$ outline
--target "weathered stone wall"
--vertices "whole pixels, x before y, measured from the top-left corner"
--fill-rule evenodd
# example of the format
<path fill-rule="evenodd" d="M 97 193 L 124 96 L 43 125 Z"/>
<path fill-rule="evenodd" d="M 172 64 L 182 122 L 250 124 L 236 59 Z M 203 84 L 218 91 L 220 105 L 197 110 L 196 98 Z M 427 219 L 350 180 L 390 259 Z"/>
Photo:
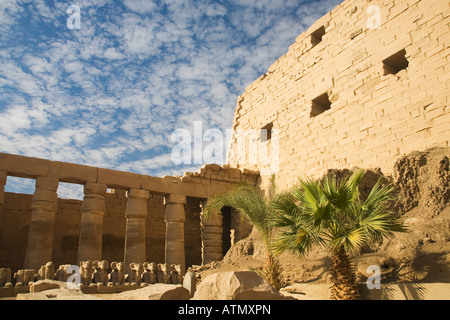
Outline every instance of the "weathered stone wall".
<path fill-rule="evenodd" d="M 9 266 L 14 271 L 23 268 L 26 246 L 31 215 L 31 206 L 32 195 L 11 193 L 5 193 L 5 207 L 0 223 L 0 265 Z M 67 264 L 77 264 L 77 258 L 81 219 L 81 209 L 82 201 L 78 200 L 58 199 L 58 208 L 56 214 L 53 245 L 53 261 L 56 265 Z M 118 190 L 113 193 L 108 193 L 106 197 L 106 210 L 104 215 L 102 257 L 109 261 L 122 261 L 124 257 L 125 235 L 125 211 L 127 199 L 124 191 Z M 163 196 L 153 195 L 148 201 L 148 215 L 146 223 L 146 251 L 147 261 L 165 261 L 165 229 Z M 200 210 L 198 199 L 188 198 L 186 206 L 185 240 L 186 256 L 187 265 L 201 264 Z"/>
<path fill-rule="evenodd" d="M 13 270 L 17 270 L 23 267 L 29 227 L 31 215 L 31 206 L 32 195 L 9 193 L 5 192 L 4 197 L 5 201 L 2 215 L 0 218 L 0 265 L 9 267 Z"/>
<path fill-rule="evenodd" d="M 80 165 L 0 153 L 0 265 L 16 270 L 21 269 L 36 269 L 52 260 L 56 265 L 73 264 L 89 260 L 125 261 L 126 265 L 132 262 L 156 261 L 187 266 L 202 263 L 204 247 L 210 245 L 202 237 L 200 216 L 201 212 L 200 204 L 216 194 L 226 192 L 238 183 L 245 181 L 257 184 L 259 176 L 258 172 L 215 165 L 205 165 L 197 172 L 185 173 L 183 177 L 167 177 L 161 178 Z M 5 193 L 4 189 L 8 176 L 36 179 L 36 188 L 33 195 Z M 80 184 L 84 185 L 84 200 L 57 199 L 57 190 L 60 182 Z M 115 189 L 108 193 L 108 188 Z M 221 235 L 221 229 L 216 232 Z"/>
<path fill-rule="evenodd" d="M 392 174 L 396 159 L 414 150 L 422 150 L 435 146 L 448 146 L 450 138 L 450 46 L 450 3 L 445 0 L 382 0 L 378 1 L 356 0 L 347 0 L 321 18 L 297 38 L 286 54 L 281 57 L 269 68 L 268 72 L 251 84 L 237 100 L 233 130 L 249 131 L 272 127 L 279 131 L 279 164 L 274 168 L 281 186 L 291 185 L 300 176 L 318 177 L 328 169 L 357 167 L 370 168 L 380 167 L 385 174 Z M 238 152 L 244 145 L 233 139 L 228 160 L 232 166 L 244 167 L 261 171 L 268 166 L 261 163 L 252 165 L 250 151 Z M 373 25 L 374 5 L 379 8 L 380 28 Z M 276 141 L 262 142 L 261 137 L 255 136 L 261 147 Z M 401 69 L 405 67 L 405 58 L 408 64 L 405 70 L 393 70 L 393 66 Z"/>

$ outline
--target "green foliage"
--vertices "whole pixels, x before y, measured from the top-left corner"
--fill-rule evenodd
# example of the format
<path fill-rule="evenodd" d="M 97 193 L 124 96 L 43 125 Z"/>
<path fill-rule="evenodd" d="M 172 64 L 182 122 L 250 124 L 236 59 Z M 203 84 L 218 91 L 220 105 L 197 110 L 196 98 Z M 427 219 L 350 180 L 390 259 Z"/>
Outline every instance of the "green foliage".
<path fill-rule="evenodd" d="M 242 183 L 239 187 L 232 191 L 214 197 L 209 199 L 205 208 L 203 214 L 206 219 L 213 214 L 220 211 L 224 207 L 232 207 L 237 210 L 248 219 L 251 224 L 257 229 L 266 247 L 266 262 L 262 269 L 256 272 L 277 290 L 278 290 L 284 285 L 283 270 L 278 261 L 274 256 L 272 251 L 273 231 L 273 227 L 270 222 L 273 216 L 274 212 L 272 203 L 278 196 L 276 192 L 275 177 L 273 174 L 267 192 L 267 198 L 264 194 L 257 186 L 247 183 Z"/>
<path fill-rule="evenodd" d="M 392 237 L 394 232 L 407 231 L 389 209 L 388 204 L 392 197 L 392 187 L 378 181 L 364 201 L 360 199 L 358 185 L 365 174 L 365 170 L 357 170 L 349 179 L 345 179 L 338 184 L 335 177 L 330 175 L 325 177 L 322 181 L 307 179 L 299 181 L 299 185 L 295 187 L 289 192 L 275 198 L 272 203 L 274 214 L 271 222 L 273 226 L 280 229 L 279 235 L 273 242 L 273 252 L 278 253 L 288 251 L 303 256 L 308 254 L 314 246 L 325 246 L 335 250 L 343 246 L 347 253 L 355 253 L 362 245 L 381 240 L 386 237 Z"/>

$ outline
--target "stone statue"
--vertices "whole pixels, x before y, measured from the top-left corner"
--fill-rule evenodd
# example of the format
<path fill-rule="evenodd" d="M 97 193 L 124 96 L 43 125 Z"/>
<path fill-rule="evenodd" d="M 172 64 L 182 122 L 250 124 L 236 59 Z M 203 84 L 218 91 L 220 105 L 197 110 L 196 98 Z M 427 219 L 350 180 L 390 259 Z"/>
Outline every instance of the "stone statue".
<path fill-rule="evenodd" d="M 183 283 L 182 266 L 178 264 L 177 265 L 173 264 L 170 267 L 170 283 L 175 284 L 181 284 Z"/>
<path fill-rule="evenodd" d="M 60 265 L 58 269 L 55 274 L 55 276 L 56 280 L 66 282 L 68 279 L 70 275 L 67 271 L 68 267 L 72 266 L 70 265 Z"/>
<path fill-rule="evenodd" d="M 0 287 L 9 286 L 11 285 L 11 269 L 9 268 L 0 268 Z"/>
<path fill-rule="evenodd" d="M 49 262 L 39 268 L 38 277 L 39 279 L 54 280 L 55 278 L 54 266 L 53 262 Z"/>
<path fill-rule="evenodd" d="M 88 286 L 92 283 L 92 276 L 95 270 L 94 266 L 92 261 L 87 261 L 83 262 L 80 262 L 80 268 L 81 284 Z"/>
<path fill-rule="evenodd" d="M 125 283 L 124 264 L 123 262 L 112 262 L 111 265 L 112 272 L 109 275 L 109 281 L 113 283 L 115 285 L 122 285 Z"/>
<path fill-rule="evenodd" d="M 170 284 L 170 279 L 169 268 L 168 264 L 164 263 L 164 264 L 159 263 L 161 264 L 157 264 L 157 282 L 160 283 L 166 284 Z"/>
<path fill-rule="evenodd" d="M 156 263 L 152 262 L 153 263 L 145 262 L 143 265 L 143 266 L 145 270 L 142 276 L 142 281 L 149 284 L 155 284 L 156 282 L 156 274 L 157 268 Z"/>
<path fill-rule="evenodd" d="M 93 282 L 98 284 L 102 284 L 106 286 L 108 282 L 108 276 L 107 269 L 109 268 L 109 264 L 107 260 L 103 260 L 101 261 L 94 261 L 93 265 L 94 265 L 95 270 L 96 270 L 93 275 Z"/>
<path fill-rule="evenodd" d="M 14 274 L 15 284 L 17 286 L 26 286 L 30 285 L 34 282 L 35 278 L 35 270 L 33 269 L 21 269 L 23 270 L 18 270 L 18 272 Z"/>
<path fill-rule="evenodd" d="M 130 283 L 135 283 L 139 286 L 142 282 L 142 276 L 144 272 L 144 268 L 143 263 L 132 263 L 128 266 L 130 266 L 130 273 L 129 273 L 126 281 Z"/>

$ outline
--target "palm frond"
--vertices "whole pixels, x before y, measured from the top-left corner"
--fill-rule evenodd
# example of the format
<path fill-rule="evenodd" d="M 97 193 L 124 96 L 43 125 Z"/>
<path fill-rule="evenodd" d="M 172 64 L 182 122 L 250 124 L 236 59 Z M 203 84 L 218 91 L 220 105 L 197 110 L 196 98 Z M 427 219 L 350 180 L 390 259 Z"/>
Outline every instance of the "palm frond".
<path fill-rule="evenodd" d="M 366 172 L 364 169 L 359 169 L 355 170 L 351 177 L 349 179 L 347 183 L 348 186 L 355 192 L 356 192 L 357 188 L 364 176 Z"/>
<path fill-rule="evenodd" d="M 366 199 L 363 204 L 363 208 L 370 208 L 383 206 L 384 208 L 388 201 L 392 200 L 392 195 L 393 187 L 390 185 L 383 185 L 381 181 L 382 180 L 378 180 L 376 184 L 374 186 Z"/>
<path fill-rule="evenodd" d="M 359 228 L 354 229 L 340 230 L 339 229 L 329 230 L 331 232 L 329 245 L 332 250 L 337 249 L 343 246 L 346 252 L 352 253 L 356 252 L 358 248 L 364 244 L 367 236 L 363 229 Z"/>
<path fill-rule="evenodd" d="M 269 244 L 271 236 L 270 228 L 267 222 L 269 214 L 270 215 L 268 203 L 264 195 L 258 187 L 248 183 L 244 183 L 232 191 L 218 195 L 208 200 L 203 213 L 206 219 L 211 215 L 219 211 L 224 207 L 232 207 L 238 211 L 249 220 L 249 222 L 257 228 L 262 238 L 267 245 Z"/>
<path fill-rule="evenodd" d="M 271 201 L 277 194 L 276 182 L 276 178 L 275 174 L 272 174 L 271 177 L 268 188 L 268 200 Z"/>
<path fill-rule="evenodd" d="M 340 210 L 346 210 L 346 209 L 355 197 L 355 189 L 351 186 L 347 184 L 347 180 L 342 181 L 337 187 L 336 177 L 332 176 L 328 176 L 322 181 L 323 194 L 328 201 L 335 207 Z"/>
<path fill-rule="evenodd" d="M 310 232 L 304 229 L 292 229 L 288 231 L 282 231 L 272 243 L 272 250 L 275 254 L 279 254 L 285 251 L 287 251 L 293 254 L 298 255 L 302 257 L 308 255 L 312 248 L 323 245 L 324 242 L 319 233 L 314 232 Z"/>

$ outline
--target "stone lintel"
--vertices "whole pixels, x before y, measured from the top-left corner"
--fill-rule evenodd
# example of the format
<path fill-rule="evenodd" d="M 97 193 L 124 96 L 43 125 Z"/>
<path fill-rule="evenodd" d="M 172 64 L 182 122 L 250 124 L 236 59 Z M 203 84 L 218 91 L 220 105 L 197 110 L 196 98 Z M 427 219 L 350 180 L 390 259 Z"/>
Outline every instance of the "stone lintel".
<path fill-rule="evenodd" d="M 80 184 L 84 184 L 87 182 L 97 182 L 98 176 L 97 171 L 99 170 L 95 167 L 92 167 L 83 165 L 61 162 L 50 162 L 50 172 L 53 174 L 58 176 L 61 182 Z"/>
<path fill-rule="evenodd" d="M 119 171 L 108 169 L 98 168 L 98 177 L 97 182 L 102 184 L 106 184 L 109 188 L 123 189 L 127 189 L 131 188 L 138 189 L 141 187 L 141 175 L 135 173 Z"/>

